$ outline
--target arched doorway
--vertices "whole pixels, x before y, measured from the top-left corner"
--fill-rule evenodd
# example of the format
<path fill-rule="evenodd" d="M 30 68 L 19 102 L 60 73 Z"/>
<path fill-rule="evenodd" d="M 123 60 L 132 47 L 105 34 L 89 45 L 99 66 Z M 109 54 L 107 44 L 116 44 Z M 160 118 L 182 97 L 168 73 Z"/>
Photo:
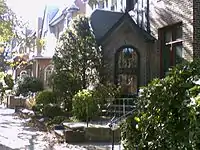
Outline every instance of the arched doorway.
<path fill-rule="evenodd" d="M 138 79 L 139 67 L 139 57 L 137 52 L 136 49 L 130 46 L 123 46 L 125 47 L 121 47 L 116 53 L 115 72 L 115 82 L 117 85 L 122 87 L 123 96 L 124 95 L 130 95 L 137 94 L 138 90 L 138 85 L 139 77 Z"/>
<path fill-rule="evenodd" d="M 49 79 L 53 72 L 53 67 L 54 69 L 53 65 L 49 65 L 45 67 L 47 68 L 44 69 L 44 81 L 45 85 L 49 85 Z"/>

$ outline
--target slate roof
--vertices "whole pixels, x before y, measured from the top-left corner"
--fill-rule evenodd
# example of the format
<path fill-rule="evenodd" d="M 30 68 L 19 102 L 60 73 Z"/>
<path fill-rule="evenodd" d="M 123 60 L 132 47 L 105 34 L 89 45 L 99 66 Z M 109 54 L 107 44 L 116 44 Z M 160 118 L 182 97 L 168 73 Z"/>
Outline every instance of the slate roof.
<path fill-rule="evenodd" d="M 124 13 L 108 11 L 104 10 L 96 9 L 92 14 L 90 18 L 91 20 L 91 25 L 94 32 L 95 36 L 97 40 L 97 41 L 104 37 L 104 36 L 117 22 L 124 14 Z"/>
<path fill-rule="evenodd" d="M 138 26 L 131 17 L 128 13 L 123 13 L 119 12 L 107 11 L 98 9 L 94 11 L 91 16 L 91 25 L 95 36 L 98 43 L 101 44 L 101 43 L 105 38 L 109 36 L 111 32 L 112 32 L 123 22 L 125 18 L 129 19 L 133 27 L 137 29 L 144 37 L 146 40 L 153 41 L 156 39 L 148 33 L 143 29 Z"/>

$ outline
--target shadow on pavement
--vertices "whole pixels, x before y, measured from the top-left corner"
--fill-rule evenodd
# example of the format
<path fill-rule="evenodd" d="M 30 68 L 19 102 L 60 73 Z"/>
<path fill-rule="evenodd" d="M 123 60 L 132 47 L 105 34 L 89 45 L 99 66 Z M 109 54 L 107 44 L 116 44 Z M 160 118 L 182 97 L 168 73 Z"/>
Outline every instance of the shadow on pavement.
<path fill-rule="evenodd" d="M 13 149 L 8 147 L 1 144 L 0 145 L 0 150 L 16 150 L 18 149 Z"/>

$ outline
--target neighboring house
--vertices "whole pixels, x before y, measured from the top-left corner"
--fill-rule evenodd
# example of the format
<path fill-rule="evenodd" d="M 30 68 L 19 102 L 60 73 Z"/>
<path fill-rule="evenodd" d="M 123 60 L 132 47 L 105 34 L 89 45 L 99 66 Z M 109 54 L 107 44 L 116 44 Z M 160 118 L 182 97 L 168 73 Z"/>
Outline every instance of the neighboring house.
<path fill-rule="evenodd" d="M 29 75 L 31 75 L 31 68 L 29 68 L 27 67 L 27 63 L 29 60 L 31 55 L 29 54 L 34 53 L 36 46 L 35 48 L 36 42 L 36 32 L 27 28 L 22 29 L 24 30 L 19 30 L 15 37 L 11 39 L 9 43 L 7 45 L 4 51 L 4 56 L 6 60 L 7 61 L 13 64 L 8 68 L 6 70 L 7 72 L 12 74 L 15 80 L 18 76 L 20 76 L 21 72 L 25 72 Z"/>
<path fill-rule="evenodd" d="M 80 0 L 75 0 L 73 1 L 67 1 L 66 4 L 61 7 L 60 7 L 53 5 L 47 5 L 44 10 L 44 14 L 43 16 L 38 18 L 38 22 L 37 24 L 38 28 L 36 32 L 37 32 L 37 39 L 40 40 L 40 41 L 37 45 L 37 50 L 31 60 L 33 62 L 32 67 L 32 75 L 35 77 L 39 78 L 43 81 L 45 86 L 48 86 L 48 79 L 50 75 L 53 70 L 53 66 L 51 65 L 51 61 L 54 53 L 55 51 L 57 41 L 62 33 L 65 31 L 73 17 L 77 16 L 78 15 L 85 15 L 86 11 L 86 4 L 84 1 Z M 41 46 L 41 41 L 45 44 Z"/>

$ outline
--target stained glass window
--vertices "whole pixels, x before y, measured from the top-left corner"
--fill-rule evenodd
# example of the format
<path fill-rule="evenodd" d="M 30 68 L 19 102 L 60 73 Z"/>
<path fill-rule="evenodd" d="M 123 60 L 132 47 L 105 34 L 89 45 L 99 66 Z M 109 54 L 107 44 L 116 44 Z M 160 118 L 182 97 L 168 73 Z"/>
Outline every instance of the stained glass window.
<path fill-rule="evenodd" d="M 123 93 L 126 94 L 130 94 L 137 93 L 137 85 L 138 79 L 137 75 L 138 63 L 138 56 L 136 50 L 132 49 L 134 48 L 127 47 L 122 49 L 121 49 L 117 52 L 116 57 L 116 72 L 117 84 L 122 87 Z"/>

